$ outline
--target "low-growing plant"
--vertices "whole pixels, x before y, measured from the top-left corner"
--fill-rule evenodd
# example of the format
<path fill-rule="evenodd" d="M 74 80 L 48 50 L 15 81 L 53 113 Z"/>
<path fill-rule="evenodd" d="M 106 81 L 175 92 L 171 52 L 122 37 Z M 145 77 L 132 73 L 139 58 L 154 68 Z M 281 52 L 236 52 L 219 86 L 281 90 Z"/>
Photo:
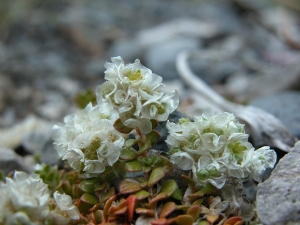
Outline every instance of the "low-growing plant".
<path fill-rule="evenodd" d="M 168 121 L 166 127 L 170 135 L 165 140 L 168 146 L 167 154 L 152 148 L 161 136 L 155 129 L 160 123 L 168 120 L 170 114 L 175 111 L 179 103 L 179 97 L 177 92 L 166 93 L 161 90 L 162 78 L 140 64 L 139 60 L 125 65 L 121 57 L 114 57 L 110 63 L 106 63 L 105 82 L 97 88 L 94 95 L 89 91 L 86 97 L 83 92 L 76 98 L 81 109 L 75 114 L 66 116 L 63 123 L 56 124 L 53 128 L 54 145 L 59 155 L 66 164 L 64 169 L 47 165 L 36 165 L 35 174 L 30 175 L 16 170 L 12 178 L 7 177 L 0 185 L 0 224 L 43 224 L 47 225 L 82 224 L 90 225 L 137 224 L 167 225 L 171 224 L 186 225 L 196 224 L 200 225 L 219 224 L 229 225 L 258 224 L 254 206 L 243 195 L 241 182 L 251 178 L 259 182 L 266 168 L 273 168 L 276 160 L 276 153 L 267 146 L 256 150 L 249 141 L 243 125 L 239 123 L 231 113 L 202 114 L 193 118 L 181 118 L 178 123 Z"/>

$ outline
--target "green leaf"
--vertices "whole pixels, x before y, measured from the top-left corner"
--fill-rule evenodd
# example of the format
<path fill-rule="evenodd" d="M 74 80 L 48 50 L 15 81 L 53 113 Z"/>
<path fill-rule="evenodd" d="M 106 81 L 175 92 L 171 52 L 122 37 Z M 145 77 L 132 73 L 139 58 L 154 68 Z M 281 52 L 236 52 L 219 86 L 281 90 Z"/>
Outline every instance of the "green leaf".
<path fill-rule="evenodd" d="M 62 182 L 61 185 L 62 192 L 68 194 L 68 195 L 72 195 L 72 190 L 69 180 L 66 180 Z"/>
<path fill-rule="evenodd" d="M 148 187 L 152 187 L 152 186 L 160 181 L 165 175 L 166 174 L 163 168 L 161 167 L 157 167 L 153 169 L 150 175 L 148 182 Z"/>
<path fill-rule="evenodd" d="M 151 142 L 150 141 L 146 141 L 144 145 L 139 149 L 138 154 L 139 155 L 140 155 L 144 153 L 151 148 Z"/>
<path fill-rule="evenodd" d="M 82 195 L 81 199 L 82 201 L 91 205 L 96 205 L 94 204 L 98 203 L 98 199 L 94 194 L 88 193 L 86 193 Z"/>
<path fill-rule="evenodd" d="M 110 183 L 116 179 L 117 177 L 118 179 L 118 175 L 114 172 L 104 177 L 104 181 L 108 183 Z"/>
<path fill-rule="evenodd" d="M 101 224 L 101 223 L 103 220 L 103 212 L 101 210 L 97 210 L 93 212 L 93 217 L 96 223 L 97 224 Z"/>
<path fill-rule="evenodd" d="M 136 144 L 137 144 L 138 140 L 136 139 L 129 139 L 125 141 L 125 146 L 128 148 L 130 148 Z"/>
<path fill-rule="evenodd" d="M 84 192 L 88 193 L 92 193 L 94 192 L 96 187 L 97 182 L 98 181 L 94 178 L 91 179 L 83 180 L 79 185 L 78 187 Z"/>
<path fill-rule="evenodd" d="M 165 200 L 168 196 L 164 193 L 159 193 L 159 194 L 155 196 L 155 197 L 151 199 L 148 205 L 150 208 L 153 208 L 158 201 Z"/>
<path fill-rule="evenodd" d="M 74 99 L 75 103 L 76 103 L 78 108 L 83 109 L 91 102 L 94 106 L 96 102 L 96 97 L 95 92 L 89 89 L 87 90 L 86 90 L 77 94 Z"/>
<path fill-rule="evenodd" d="M 159 216 L 159 218 L 164 218 L 171 214 L 175 209 L 176 211 L 176 204 L 173 202 L 168 202 L 164 204 L 162 208 L 161 212 Z"/>
<path fill-rule="evenodd" d="M 145 215 L 146 218 L 152 218 L 150 217 L 154 218 L 155 217 L 155 213 L 152 209 L 142 208 L 136 208 L 135 211 L 137 214 Z"/>
<path fill-rule="evenodd" d="M 205 220 L 201 220 L 198 224 L 199 225 L 211 225 L 211 223 Z"/>
<path fill-rule="evenodd" d="M 105 202 L 111 197 L 115 195 L 115 190 L 112 186 L 106 193 L 103 197 L 101 201 L 102 203 Z"/>
<path fill-rule="evenodd" d="M 113 125 L 115 129 L 121 133 L 127 134 L 131 132 L 133 129 L 134 128 L 130 128 L 126 126 L 122 123 L 121 119 L 120 118 L 116 120 Z"/>
<path fill-rule="evenodd" d="M 148 166 L 144 166 L 144 164 L 142 169 L 145 174 L 149 173 L 150 172 L 152 168 Z"/>
<path fill-rule="evenodd" d="M 129 161 L 125 163 L 124 170 L 130 172 L 137 172 L 142 170 L 142 163 L 136 159 Z"/>
<path fill-rule="evenodd" d="M 160 165 L 163 169 L 165 173 L 166 174 L 170 173 L 173 169 L 173 165 L 172 164 L 169 160 L 169 159 L 163 156 L 159 156 L 159 167 Z"/>
<path fill-rule="evenodd" d="M 190 207 L 187 212 L 186 214 L 191 216 L 195 222 L 199 217 L 201 209 L 200 206 L 195 205 L 191 207 Z"/>
<path fill-rule="evenodd" d="M 95 188 L 95 192 L 99 192 L 103 190 L 107 187 L 108 184 L 106 183 L 101 183 L 100 185 Z"/>
<path fill-rule="evenodd" d="M 178 188 L 173 192 L 174 193 L 170 196 L 177 200 L 181 201 L 182 199 L 182 193 L 180 189 Z"/>
<path fill-rule="evenodd" d="M 105 169 L 101 174 L 102 175 L 108 175 L 112 173 L 113 171 L 113 167 L 111 166 L 106 166 Z"/>
<path fill-rule="evenodd" d="M 175 218 L 175 222 L 179 225 L 192 225 L 194 221 L 193 219 L 194 218 L 189 215 L 180 215 Z"/>
<path fill-rule="evenodd" d="M 152 130 L 150 133 L 146 134 L 146 140 L 151 142 L 151 146 L 152 145 L 156 144 L 160 137 L 160 135 L 156 130 Z"/>
<path fill-rule="evenodd" d="M 194 200 L 203 196 L 207 194 L 211 194 L 216 192 L 218 189 L 209 183 L 209 184 L 206 185 L 200 188 L 200 190 L 194 193 L 189 194 L 188 196 L 189 200 L 193 201 Z"/>
<path fill-rule="evenodd" d="M 125 148 L 124 150 L 124 148 L 121 150 L 120 159 L 127 160 L 131 160 L 137 158 L 138 154 L 136 150 L 133 148 Z"/>
<path fill-rule="evenodd" d="M 196 186 L 196 184 L 194 180 L 190 177 L 184 174 L 182 174 L 181 177 L 186 180 L 189 186 L 192 187 L 192 188 Z"/>
<path fill-rule="evenodd" d="M 143 189 L 133 194 L 134 195 L 135 195 L 138 200 L 141 200 L 146 198 L 150 196 L 150 193 Z"/>
<path fill-rule="evenodd" d="M 124 194 L 136 192 L 142 189 L 142 186 L 136 181 L 132 179 L 124 179 L 124 180 L 120 182 L 119 190 L 121 194 Z"/>
<path fill-rule="evenodd" d="M 156 128 L 159 124 L 160 123 L 156 120 L 153 119 L 151 120 L 150 121 L 152 125 L 152 129 Z"/>
<path fill-rule="evenodd" d="M 57 171 L 50 171 L 52 172 L 48 173 L 47 178 L 46 178 L 48 181 L 53 182 L 57 176 Z"/>
<path fill-rule="evenodd" d="M 200 199 L 195 200 L 192 205 L 192 206 L 197 205 L 199 206 L 202 205 L 202 204 L 204 200 L 203 198 L 198 198 Z"/>
<path fill-rule="evenodd" d="M 218 189 L 214 186 L 212 184 L 208 183 L 208 184 L 202 187 L 201 188 L 198 192 L 195 193 L 200 194 L 202 195 L 215 193 Z"/>
<path fill-rule="evenodd" d="M 163 181 L 162 187 L 160 193 L 165 193 L 168 197 L 172 195 L 178 187 L 176 181 L 174 180 L 168 180 L 164 182 Z"/>

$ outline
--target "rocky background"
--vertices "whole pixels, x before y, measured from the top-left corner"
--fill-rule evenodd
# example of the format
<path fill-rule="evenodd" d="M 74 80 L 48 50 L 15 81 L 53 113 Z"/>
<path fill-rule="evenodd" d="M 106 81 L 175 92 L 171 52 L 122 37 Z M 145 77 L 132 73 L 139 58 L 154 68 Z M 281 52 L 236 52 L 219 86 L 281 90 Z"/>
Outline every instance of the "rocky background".
<path fill-rule="evenodd" d="M 88 89 L 93 90 L 104 81 L 104 63 L 114 56 L 120 55 L 128 63 L 138 58 L 155 73 L 163 77 L 167 90 L 178 89 L 181 100 L 179 111 L 189 116 L 196 115 L 213 106 L 201 101 L 201 97 L 192 90 L 181 80 L 175 66 L 176 56 L 184 50 L 188 51 L 201 50 L 207 58 L 191 60 L 190 65 L 194 72 L 215 90 L 232 101 L 259 107 L 275 115 L 295 137 L 300 138 L 300 28 L 300 4 L 298 0 L 180 0 L 153 0 L 149 1 L 131 0 L 89 0 L 85 1 L 75 0 L 70 1 L 64 0 L 16 0 L 10 1 L 0 0 L 0 169 L 6 174 L 15 169 L 32 171 L 37 156 L 41 162 L 53 164 L 60 163 L 52 146 L 51 131 L 53 124 L 61 122 L 64 116 L 77 110 L 73 99 L 80 91 Z M 294 207 L 285 207 L 272 202 L 267 204 L 277 204 L 279 207 L 268 207 L 269 216 L 275 213 L 281 218 L 271 222 L 265 216 L 261 219 L 267 224 L 283 224 L 287 221 L 300 221 L 300 211 L 299 188 L 294 188 L 295 182 L 275 180 L 275 183 L 283 183 L 285 191 L 289 188 L 287 205 L 292 203 Z M 211 51 L 229 52 L 229 56 L 225 60 L 211 55 Z M 297 173 L 293 174 L 299 181 L 299 157 L 290 157 L 295 163 Z M 264 186 L 263 197 L 257 196 L 261 202 L 273 193 L 264 193 L 270 189 Z M 247 189 L 254 200 L 255 196 L 256 184 L 247 184 L 253 188 Z M 284 174 L 285 167 L 282 165 L 280 173 Z M 285 153 L 278 151 L 280 159 Z M 262 204 L 258 209 L 265 210 Z M 279 174 L 276 179 L 284 176 Z M 281 196 L 278 189 L 274 190 Z M 278 210 L 285 211 L 280 214 Z"/>

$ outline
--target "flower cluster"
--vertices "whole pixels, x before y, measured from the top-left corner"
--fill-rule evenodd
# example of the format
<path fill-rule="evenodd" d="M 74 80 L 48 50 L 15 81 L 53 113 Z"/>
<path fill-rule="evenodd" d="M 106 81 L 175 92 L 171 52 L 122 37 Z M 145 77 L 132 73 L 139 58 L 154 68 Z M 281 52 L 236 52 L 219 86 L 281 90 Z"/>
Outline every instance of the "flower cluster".
<path fill-rule="evenodd" d="M 92 177 L 96 176 L 104 171 L 106 166 L 111 166 L 118 160 L 121 149 L 124 144 L 124 139 L 122 135 L 114 129 L 113 124 L 118 117 L 117 112 L 111 108 L 109 104 L 103 102 L 96 106 L 92 106 L 92 104 L 88 104 L 85 109 L 76 114 L 66 116 L 64 120 L 64 124 L 58 124 L 53 126 L 53 139 L 55 140 L 54 144 L 60 157 L 64 160 L 74 169 L 82 174 L 82 177 Z"/>
<path fill-rule="evenodd" d="M 229 113 L 210 114 L 204 113 L 202 116 L 194 117 L 194 123 L 187 119 L 181 119 L 178 124 L 168 122 L 167 127 L 170 134 L 166 141 L 169 147 L 170 160 L 184 170 L 192 170 L 193 174 L 193 178 L 197 184 L 202 185 L 209 183 L 220 189 L 225 183 L 227 177 L 230 176 L 242 179 L 246 179 L 252 176 L 256 181 L 261 181 L 261 176 L 266 168 L 273 168 L 276 161 L 276 153 L 268 147 L 262 147 L 256 151 L 248 139 L 248 135 L 245 133 L 243 125 L 238 123 L 234 116 Z"/>
<path fill-rule="evenodd" d="M 78 209 L 73 205 L 71 201 L 67 202 L 59 200 L 62 198 L 57 194 L 54 195 L 54 200 L 51 199 L 49 190 L 47 185 L 40 179 L 38 175 L 32 175 L 30 176 L 24 172 L 15 171 L 13 179 L 11 178 L 6 178 L 6 183 L 0 182 L 0 189 L 1 194 L 0 203 L 0 224 L 8 225 L 21 224 L 31 224 L 36 225 L 45 224 L 49 224 L 49 221 L 53 221 L 60 222 L 54 224 L 62 224 L 60 225 L 68 224 L 71 219 L 76 220 L 80 217 Z M 60 212 L 50 210 L 49 203 L 53 200 Z M 70 196 L 64 195 L 65 198 L 71 198 Z"/>
<path fill-rule="evenodd" d="M 138 127 L 143 133 L 149 133 L 152 129 L 151 120 L 166 121 L 170 113 L 174 111 L 178 107 L 179 101 L 178 93 L 175 91 L 168 94 L 161 92 L 158 88 L 162 86 L 162 77 L 155 74 L 149 69 L 143 66 L 138 59 L 132 64 L 125 64 L 121 57 L 112 57 L 112 63 L 106 63 L 105 66 L 107 70 L 105 72 L 105 78 L 107 81 L 97 88 L 96 93 L 98 103 L 107 102 L 112 105 L 114 109 L 118 111 L 121 120 L 125 126 L 132 128 Z"/>
<path fill-rule="evenodd" d="M 163 86 L 161 77 L 152 73 L 151 70 L 141 65 L 139 59 L 132 64 L 125 65 L 121 57 L 112 58 L 112 63 L 106 63 L 105 79 L 108 80 L 98 87 L 96 91 L 97 101 L 97 105 L 93 107 L 90 103 L 81 111 L 77 114 L 66 116 L 63 124 L 54 125 L 53 140 L 60 157 L 68 163 L 72 168 L 81 173 L 82 177 L 94 177 L 101 173 L 105 170 L 105 166 L 111 166 L 118 160 L 122 148 L 124 144 L 124 139 L 120 133 L 114 129 L 113 124 L 119 117 L 125 126 L 133 129 L 138 128 L 142 132 L 146 134 L 153 130 L 151 120 L 163 121 L 167 120 L 169 114 L 175 110 L 179 103 L 177 91 L 167 94 L 160 91 L 158 87 Z"/>

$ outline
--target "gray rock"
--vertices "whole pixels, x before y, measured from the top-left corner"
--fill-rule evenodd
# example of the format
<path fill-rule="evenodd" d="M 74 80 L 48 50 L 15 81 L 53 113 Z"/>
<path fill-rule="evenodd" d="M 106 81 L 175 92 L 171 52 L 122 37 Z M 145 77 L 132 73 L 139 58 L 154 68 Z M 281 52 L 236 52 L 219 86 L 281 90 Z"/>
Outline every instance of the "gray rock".
<path fill-rule="evenodd" d="M 199 48 L 200 42 L 197 38 L 187 37 L 178 37 L 162 42 L 149 47 L 145 53 L 145 63 L 148 68 L 151 68 L 152 71 L 157 74 L 168 80 L 178 78 L 178 74 L 176 70 L 175 64 L 175 60 L 178 53 L 184 50 L 194 50 Z"/>
<path fill-rule="evenodd" d="M 300 192 L 299 188 L 300 180 L 300 166 L 299 162 L 300 154 L 300 142 L 298 141 L 292 151 L 285 156 L 285 157 L 281 159 L 273 171 L 269 179 L 262 183 L 258 185 L 257 194 L 257 210 L 258 216 L 262 223 L 268 225 L 282 225 L 290 223 L 296 224 L 300 224 Z"/>
<path fill-rule="evenodd" d="M 133 61 L 137 58 L 140 58 L 141 52 L 142 49 L 140 48 L 136 42 L 136 39 L 130 38 L 132 39 L 128 39 L 124 38 L 119 40 L 118 40 L 113 43 L 108 52 L 108 55 L 112 57 L 119 56 L 121 56 L 125 62 L 126 63 Z"/>
<path fill-rule="evenodd" d="M 190 64 L 191 68 L 195 74 L 196 74 L 204 81 L 208 84 L 211 85 L 219 84 L 223 82 L 230 75 L 238 72 L 243 70 L 241 63 L 237 60 L 232 58 L 230 59 L 215 60 L 207 59 L 209 60 L 203 59 L 194 59 L 190 60 Z"/>
<path fill-rule="evenodd" d="M 300 114 L 295 112 L 300 112 L 300 92 L 296 91 L 287 91 L 281 93 L 270 96 L 259 98 L 254 100 L 250 102 L 250 106 L 251 105 L 258 107 L 272 114 L 280 120 L 286 127 L 290 133 L 296 137 L 300 138 Z"/>
<path fill-rule="evenodd" d="M 0 170 L 6 175 L 11 172 L 15 170 L 17 170 L 29 172 L 31 169 L 27 167 L 25 163 L 22 158 L 18 155 L 12 150 L 8 148 L 0 147 L 0 156 L 1 154 L 0 161 Z"/>
<path fill-rule="evenodd" d="M 61 165 L 62 163 L 56 150 L 53 145 L 53 141 L 51 140 L 49 140 L 45 145 L 40 154 L 41 154 L 40 157 L 41 162 L 44 163 L 52 165 Z"/>

